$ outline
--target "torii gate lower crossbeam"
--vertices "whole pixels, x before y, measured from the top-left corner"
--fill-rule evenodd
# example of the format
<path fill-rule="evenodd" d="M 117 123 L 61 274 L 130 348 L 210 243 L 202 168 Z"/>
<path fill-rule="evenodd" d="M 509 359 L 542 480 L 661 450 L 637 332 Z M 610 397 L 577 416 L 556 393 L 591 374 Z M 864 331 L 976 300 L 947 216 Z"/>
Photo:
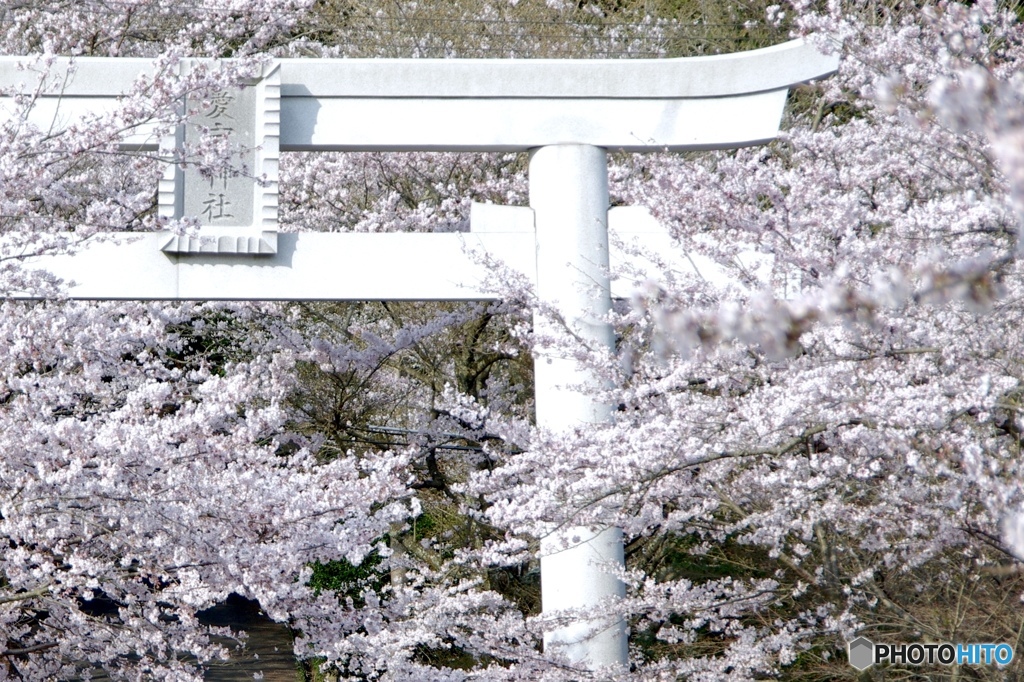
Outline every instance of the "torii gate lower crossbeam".
<path fill-rule="evenodd" d="M 497 295 L 487 287 L 487 270 L 468 253 L 475 250 L 499 258 L 534 281 L 540 299 L 552 305 L 575 335 L 591 345 L 614 353 L 614 338 L 606 317 L 611 304 L 609 225 L 617 209 L 608 210 L 606 149 L 649 151 L 724 148 L 764 142 L 776 136 L 788 88 L 795 84 L 827 75 L 838 68 L 838 58 L 822 54 L 803 40 L 741 54 L 673 60 L 281 60 L 268 66 L 252 93 L 245 90 L 231 110 L 253 151 L 249 160 L 264 183 L 227 182 L 214 191 L 180 169 L 170 167 L 160 190 L 160 212 L 167 218 L 205 214 L 200 238 L 159 235 L 113 237 L 71 256 L 43 257 L 36 264 L 76 283 L 69 293 L 73 298 L 242 300 L 246 299 L 489 299 Z M 279 150 L 377 150 L 530 150 L 530 208 L 504 208 L 495 225 L 474 216 L 470 234 L 277 234 L 277 162 Z M 625 593 L 615 571 L 623 567 L 622 531 L 610 526 L 565 529 L 541 542 L 543 612 L 597 608 L 612 616 L 554 628 L 544 636 L 547 647 L 588 668 L 628 665 L 627 630 L 613 603 Z M 55 88 L 40 87 L 30 122 L 54 129 L 112 105 L 150 65 L 142 60 L 83 59 L 59 64 Z M 606 422 L 612 411 L 593 396 L 599 379 L 548 347 L 540 347 L 535 362 L 537 425 L 560 432 Z M 148 150 L 180 143 L 196 130 L 186 127 L 172 140 L 155 140 L 144 124 L 125 134 L 125 147 Z M 0 93 L 15 87 L 26 78 L 14 58 L 0 58 Z M 209 111 L 201 116 L 209 128 L 219 123 Z M 366 271 L 386 259 L 390 266 Z"/>

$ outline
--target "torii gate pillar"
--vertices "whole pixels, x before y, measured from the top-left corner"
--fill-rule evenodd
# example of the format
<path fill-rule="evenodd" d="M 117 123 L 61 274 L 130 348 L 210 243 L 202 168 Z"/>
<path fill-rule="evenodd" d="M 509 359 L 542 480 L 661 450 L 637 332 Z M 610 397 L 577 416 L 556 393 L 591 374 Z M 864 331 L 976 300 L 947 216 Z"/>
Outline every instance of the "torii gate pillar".
<path fill-rule="evenodd" d="M 597 352 L 614 351 L 614 333 L 606 317 L 611 309 L 609 270 L 607 161 L 605 148 L 580 144 L 544 146 L 531 151 L 529 166 L 529 201 L 535 215 L 538 298 L 556 309 L 571 332 Z M 595 529 L 575 527 L 558 532 L 541 541 L 542 608 L 545 613 L 598 606 L 603 602 L 626 596 L 623 583 L 608 570 L 624 564 L 622 531 L 613 527 Z M 535 364 L 535 396 L 538 427 L 565 433 L 608 421 L 612 410 L 594 397 L 602 388 L 600 380 L 572 359 L 546 347 L 542 338 Z M 572 660 L 593 667 L 628 663 L 627 637 L 623 620 L 612 615 L 611 625 L 603 621 L 579 621 L 545 633 L 545 646 L 555 648 Z M 557 331 L 543 313 L 534 313 L 534 331 L 541 337 Z"/>

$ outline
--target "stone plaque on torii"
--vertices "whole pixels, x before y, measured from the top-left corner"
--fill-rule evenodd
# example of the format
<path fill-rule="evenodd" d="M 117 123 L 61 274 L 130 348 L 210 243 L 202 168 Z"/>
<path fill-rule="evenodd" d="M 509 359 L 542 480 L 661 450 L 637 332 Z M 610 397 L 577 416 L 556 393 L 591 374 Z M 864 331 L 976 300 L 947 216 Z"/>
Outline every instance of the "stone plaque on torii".
<path fill-rule="evenodd" d="M 159 188 L 159 214 L 168 218 L 192 217 L 202 225 L 197 235 L 153 233 L 108 236 L 74 254 L 40 257 L 36 265 L 74 283 L 71 298 L 138 300 L 492 300 L 499 295 L 488 288 L 489 271 L 480 256 L 496 257 L 534 282 L 539 300 L 552 304 L 579 339 L 614 351 L 614 336 L 605 319 L 612 303 L 611 265 L 629 257 L 614 245 L 634 233 L 643 246 L 669 248 L 670 240 L 642 210 L 608 207 L 606 149 L 640 152 L 729 148 L 767 142 L 777 135 L 789 87 L 834 73 L 839 61 L 799 39 L 767 49 L 718 56 L 657 60 L 571 60 L 287 59 L 270 61 L 250 84 L 215 95 L 207 109 L 168 138 L 154 139 L 153 130 L 138 128 L 124 138 L 124 147 L 144 151 L 181 149 L 196 132 L 222 136 L 238 149 L 249 176 L 222 173 L 204 177 L 196 171 L 169 165 Z M 277 233 L 278 154 L 290 151 L 529 151 L 529 207 L 473 205 L 469 233 Z M 592 606 L 624 594 L 624 586 L 607 569 L 623 563 L 622 533 L 616 528 L 575 528 L 541 542 L 542 601 L 544 613 Z M 140 75 L 154 71 L 151 61 L 140 59 L 80 58 L 56 62 L 53 90 L 44 89 L 29 117 L 40 126 L 57 128 L 112 106 Z M 557 431 L 607 421 L 612 411 L 587 395 L 597 380 L 568 359 L 542 348 L 535 366 L 537 425 Z M 625 623 L 582 621 L 546 633 L 545 644 L 588 667 L 628 663 Z M 0 92 L 15 87 L 27 77 L 15 58 L 0 58 Z M 620 234 L 610 249 L 608 231 Z M 10 110 L 0 98 L 0 117 Z"/>

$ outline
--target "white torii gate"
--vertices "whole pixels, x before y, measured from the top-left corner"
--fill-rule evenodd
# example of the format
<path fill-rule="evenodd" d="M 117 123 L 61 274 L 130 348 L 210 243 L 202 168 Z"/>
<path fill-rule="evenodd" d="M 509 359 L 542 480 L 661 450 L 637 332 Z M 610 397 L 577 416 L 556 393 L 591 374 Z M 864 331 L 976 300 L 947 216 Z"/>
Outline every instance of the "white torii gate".
<path fill-rule="evenodd" d="M 159 189 L 159 210 L 162 217 L 197 216 L 202 224 L 198 238 L 162 233 L 110 235 L 72 255 L 37 258 L 37 265 L 75 283 L 69 296 L 82 299 L 301 300 L 490 300 L 499 295 L 487 287 L 487 271 L 477 254 L 495 256 L 534 281 L 539 299 L 553 305 L 575 334 L 590 344 L 614 350 L 614 336 L 605 319 L 611 304 L 610 264 L 620 256 L 609 245 L 608 231 L 645 232 L 644 243 L 670 241 L 631 209 L 608 209 L 606 150 L 647 151 L 717 149 L 764 143 L 776 137 L 789 87 L 834 73 L 839 61 L 800 39 L 770 48 L 729 55 L 663 60 L 282 60 L 270 62 L 256 83 L 224 95 L 197 120 L 170 138 L 155 140 L 152 129 L 136 128 L 122 141 L 126 148 L 151 151 L 185 143 L 199 125 L 253 150 L 244 161 L 264 183 L 238 177 L 206 178 L 169 166 Z M 529 207 L 473 206 L 469 234 L 277 234 L 277 191 L 279 151 L 529 151 Z M 595 606 L 625 594 L 623 585 L 607 568 L 623 564 L 622 532 L 615 528 L 573 528 L 541 541 L 542 604 L 544 613 Z M 44 128 L 65 126 L 86 115 L 112 108 L 140 75 L 153 72 L 153 63 L 140 59 L 81 58 L 56 62 L 29 119 Z M 587 395 L 597 379 L 549 349 L 540 349 L 535 367 L 537 426 L 563 431 L 609 420 L 610 408 Z M 590 668 L 628 663 L 625 623 L 613 616 L 609 623 L 584 620 L 545 634 L 545 645 Z M 0 93 L 27 80 L 18 58 L 0 58 Z M 0 117 L 10 114 L 10 102 L 0 98 Z"/>

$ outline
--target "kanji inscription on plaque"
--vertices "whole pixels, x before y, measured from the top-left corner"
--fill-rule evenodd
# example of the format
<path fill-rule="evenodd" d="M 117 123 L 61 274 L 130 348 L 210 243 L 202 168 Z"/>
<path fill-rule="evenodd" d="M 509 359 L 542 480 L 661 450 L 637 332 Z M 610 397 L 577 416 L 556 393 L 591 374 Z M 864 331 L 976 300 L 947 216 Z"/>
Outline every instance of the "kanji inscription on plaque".
<path fill-rule="evenodd" d="M 161 249 L 167 254 L 203 253 L 260 255 L 276 253 L 277 196 L 280 125 L 280 85 L 279 66 L 264 68 L 261 77 L 238 87 L 217 92 L 201 100 L 187 102 L 186 106 L 197 109 L 188 122 L 167 145 L 187 149 L 210 137 L 221 142 L 231 151 L 230 164 L 211 171 L 201 171 L 194 163 L 170 168 L 161 187 L 161 214 L 169 218 L 194 218 L 201 226 L 198 235 L 175 235 Z"/>
<path fill-rule="evenodd" d="M 222 138 L 232 149 L 231 168 L 223 167 L 207 177 L 190 170 L 185 170 L 184 214 L 199 217 L 201 225 L 230 226 L 250 226 L 253 222 L 253 206 L 254 196 L 252 175 L 255 169 L 255 155 L 256 93 L 254 87 L 244 87 L 239 90 L 218 92 L 205 102 L 206 106 L 186 128 L 185 139 L 188 146 L 204 135 Z"/>

